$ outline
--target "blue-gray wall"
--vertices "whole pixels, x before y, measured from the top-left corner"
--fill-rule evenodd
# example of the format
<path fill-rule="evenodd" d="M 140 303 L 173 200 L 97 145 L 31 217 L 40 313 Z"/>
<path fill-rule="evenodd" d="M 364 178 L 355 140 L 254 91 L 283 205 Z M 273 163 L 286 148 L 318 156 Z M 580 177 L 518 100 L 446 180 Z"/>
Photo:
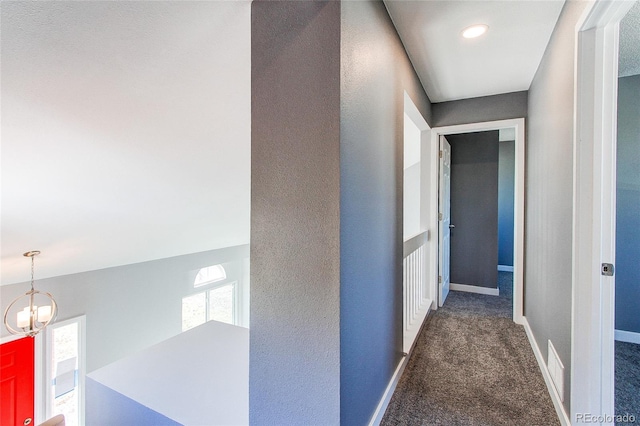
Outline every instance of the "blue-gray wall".
<path fill-rule="evenodd" d="M 616 237 L 616 329 L 640 333 L 640 311 L 638 307 L 640 300 L 640 75 L 619 78 L 618 103 L 617 198 Z"/>
<path fill-rule="evenodd" d="M 250 425 L 334 425 L 340 422 L 340 91 L 340 2 L 254 1 L 252 5 L 252 77 L 251 281 L 250 386 Z"/>
<path fill-rule="evenodd" d="M 498 176 L 498 264 L 504 266 L 513 266 L 514 240 L 514 200 L 515 178 L 515 145 L 514 141 L 501 141 L 499 145 Z"/>
<path fill-rule="evenodd" d="M 382 2 L 252 2 L 252 174 L 250 392 L 250 424 L 324 424 L 363 425 L 369 422 L 402 356 L 402 293 L 404 92 L 408 93 L 427 120 L 431 119 L 430 103 L 420 84 Z"/>
<path fill-rule="evenodd" d="M 85 380 L 85 425 L 90 426 L 119 425 L 143 425 L 166 426 L 181 426 L 179 423 L 100 383 L 88 377 Z"/>
<path fill-rule="evenodd" d="M 451 146 L 451 223 L 456 226 L 451 231 L 450 269 L 452 283 L 491 288 L 498 288 L 498 171 L 499 149 L 499 131 L 491 131 L 449 135 L 447 139 Z"/>
<path fill-rule="evenodd" d="M 436 127 L 507 119 L 527 117 L 527 106 L 528 91 L 522 91 L 503 94 L 437 103 L 432 105 L 433 114 L 432 127 Z"/>
<path fill-rule="evenodd" d="M 382 2 L 348 2 L 342 2 L 341 49 L 341 99 L 340 106 L 341 162 L 340 259 L 341 263 L 340 312 L 341 378 L 341 424 L 345 426 L 368 424 L 401 358 L 402 346 L 403 143 L 404 91 L 408 93 L 427 121 L 431 120 L 430 102 L 422 88 Z"/>
<path fill-rule="evenodd" d="M 570 413 L 572 276 L 571 272 L 572 256 L 573 185 L 574 69 L 575 26 L 588 2 L 566 1 L 529 90 L 526 149 L 525 238 L 525 315 L 544 358 L 547 359 L 547 339 L 551 340 L 565 368 L 564 383 L 564 407 Z"/>

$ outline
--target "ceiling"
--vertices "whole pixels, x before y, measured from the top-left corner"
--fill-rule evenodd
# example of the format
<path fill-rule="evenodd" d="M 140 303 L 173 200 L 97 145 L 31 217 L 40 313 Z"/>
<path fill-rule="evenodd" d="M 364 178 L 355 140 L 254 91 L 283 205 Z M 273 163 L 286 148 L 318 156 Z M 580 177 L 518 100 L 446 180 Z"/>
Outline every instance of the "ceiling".
<path fill-rule="evenodd" d="M 1 2 L 1 17 L 1 252 L 2 260 L 1 281 L 2 285 L 29 280 L 29 263 L 21 254 L 34 248 L 43 252 L 36 261 L 36 278 L 43 278 L 249 243 L 250 158 L 250 2 L 131 2 Z"/>
<path fill-rule="evenodd" d="M 467 1 L 443 1 L 431 0 L 419 1 L 385 0 L 385 4 L 420 79 L 432 103 L 528 90 L 564 4 L 564 0 L 542 1 L 489 1 L 485 0 Z M 463 39 L 460 32 L 468 26 L 480 23 L 487 24 L 490 30 L 484 35 L 475 39 Z"/>
<path fill-rule="evenodd" d="M 29 266 L 22 253 L 36 249 L 43 251 L 36 265 L 36 278 L 56 276 L 248 243 L 250 206 L 250 1 L 222 2 L 1 2 L 0 94 L 2 99 L 1 124 L 0 284 L 4 285 L 29 280 Z M 528 89 L 563 5 L 563 1 L 384 1 L 431 101 L 436 102 L 518 91 Z M 466 41 L 459 36 L 462 29 L 474 23 L 488 23 L 490 32 L 480 38 Z"/>

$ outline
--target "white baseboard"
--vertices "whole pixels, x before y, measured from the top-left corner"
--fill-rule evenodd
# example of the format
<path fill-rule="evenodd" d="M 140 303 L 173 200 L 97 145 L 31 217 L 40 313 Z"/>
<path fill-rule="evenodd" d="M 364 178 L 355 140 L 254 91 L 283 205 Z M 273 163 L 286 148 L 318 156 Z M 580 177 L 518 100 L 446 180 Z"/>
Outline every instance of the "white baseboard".
<path fill-rule="evenodd" d="M 374 414 L 369 423 L 369 426 L 379 426 L 400 378 L 408 362 L 409 355 L 405 355 L 399 363 L 384 393 L 382 398 L 379 403 Z"/>
<path fill-rule="evenodd" d="M 498 265 L 497 268 L 498 271 L 507 272 L 514 272 L 514 268 L 513 266 L 503 265 Z"/>
<path fill-rule="evenodd" d="M 625 342 L 631 343 L 640 344 L 640 333 L 621 330 L 615 330 L 615 340 Z"/>
<path fill-rule="evenodd" d="M 525 316 L 522 323 L 528 339 L 537 361 L 553 403 L 557 414 L 562 426 L 570 426 L 571 423 L 562 403 L 559 395 L 554 384 L 553 384 L 550 373 L 530 327 Z"/>
<path fill-rule="evenodd" d="M 407 354 L 403 356 L 396 369 L 369 423 L 368 426 L 379 426 L 393 394 L 405 368 L 412 352 L 418 339 L 416 338 L 413 343 L 411 348 Z M 431 310 L 431 307 L 429 307 L 421 325 L 419 328 L 418 335 L 421 331 Z"/>
<path fill-rule="evenodd" d="M 499 288 L 490 288 L 470 285 L 462 284 L 450 283 L 450 290 L 468 292 L 481 294 L 488 295 L 499 296 Z"/>

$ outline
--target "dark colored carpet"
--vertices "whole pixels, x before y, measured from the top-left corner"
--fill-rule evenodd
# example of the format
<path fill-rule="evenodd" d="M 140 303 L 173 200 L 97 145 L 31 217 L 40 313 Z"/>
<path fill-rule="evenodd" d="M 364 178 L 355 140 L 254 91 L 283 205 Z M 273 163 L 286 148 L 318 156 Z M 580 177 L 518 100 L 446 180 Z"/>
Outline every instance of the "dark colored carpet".
<path fill-rule="evenodd" d="M 402 425 L 558 425 L 559 423 L 545 384 L 523 328 L 512 321 L 510 291 L 500 289 L 501 297 L 451 291 L 444 307 L 429 315 L 405 370 L 392 397 L 381 424 L 385 426 Z M 512 274 L 500 272 L 500 287 L 510 287 Z"/>
<path fill-rule="evenodd" d="M 627 414 L 635 416 L 636 422 L 640 422 L 640 345 L 636 344 L 616 341 L 615 344 L 615 411 L 616 415 L 623 415 Z"/>

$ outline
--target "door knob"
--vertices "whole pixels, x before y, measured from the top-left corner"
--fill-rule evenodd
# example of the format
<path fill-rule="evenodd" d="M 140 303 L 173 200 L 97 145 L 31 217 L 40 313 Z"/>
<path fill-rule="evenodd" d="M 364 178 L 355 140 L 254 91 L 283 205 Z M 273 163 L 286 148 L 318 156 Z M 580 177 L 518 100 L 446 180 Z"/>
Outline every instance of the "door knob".
<path fill-rule="evenodd" d="M 450 229 L 455 228 L 455 225 L 454 224 L 450 224 L 449 227 Z"/>
<path fill-rule="evenodd" d="M 32 418 L 26 418 L 23 423 L 26 426 L 31 424 L 32 422 Z"/>

